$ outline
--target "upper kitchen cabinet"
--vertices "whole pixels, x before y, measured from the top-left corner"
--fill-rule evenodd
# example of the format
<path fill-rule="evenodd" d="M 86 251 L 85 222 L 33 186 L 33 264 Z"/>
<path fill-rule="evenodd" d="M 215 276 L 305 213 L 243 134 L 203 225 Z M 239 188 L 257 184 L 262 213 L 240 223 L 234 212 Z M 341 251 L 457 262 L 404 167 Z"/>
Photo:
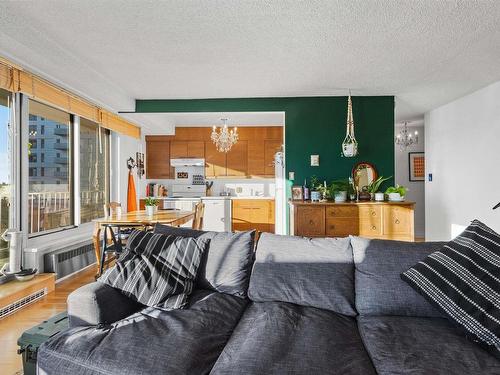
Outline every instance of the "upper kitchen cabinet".
<path fill-rule="evenodd" d="M 165 179 L 170 178 L 170 142 L 163 136 L 146 136 L 146 178 L 151 179 Z"/>
<path fill-rule="evenodd" d="M 217 150 L 215 145 L 211 142 L 205 142 L 205 161 L 206 165 L 205 172 L 205 177 L 220 177 L 226 175 L 226 154 L 222 153 Z"/>
<path fill-rule="evenodd" d="M 248 165 L 248 146 L 247 141 L 241 140 L 232 146 L 231 150 L 226 154 L 226 176 L 244 177 L 248 175 L 247 167 Z"/>
<path fill-rule="evenodd" d="M 273 163 L 275 153 L 280 150 L 283 142 L 283 127 L 277 126 L 264 126 L 262 127 L 242 127 L 238 128 L 239 137 L 238 141 L 227 154 L 218 151 L 210 138 L 211 128 L 207 127 L 176 127 L 176 135 L 164 136 L 146 136 L 146 144 L 148 157 L 146 161 L 147 178 L 155 178 L 159 179 L 173 177 L 174 173 L 170 166 L 170 158 L 204 158 L 206 162 L 206 168 L 205 173 L 207 178 L 226 177 L 274 177 L 274 167 Z M 158 163 L 162 164 L 161 171 Z"/>
<path fill-rule="evenodd" d="M 274 157 L 277 152 L 281 151 L 282 145 L 282 140 L 264 140 L 264 175 L 275 175 Z"/>

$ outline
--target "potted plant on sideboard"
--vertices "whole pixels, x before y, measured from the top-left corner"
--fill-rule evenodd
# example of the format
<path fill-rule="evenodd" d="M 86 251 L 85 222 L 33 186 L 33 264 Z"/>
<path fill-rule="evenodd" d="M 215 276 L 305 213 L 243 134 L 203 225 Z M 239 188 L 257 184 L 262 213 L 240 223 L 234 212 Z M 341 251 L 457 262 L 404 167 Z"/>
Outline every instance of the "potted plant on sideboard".
<path fill-rule="evenodd" d="M 157 208 L 158 202 L 159 202 L 158 199 L 157 199 L 153 197 L 147 197 L 145 200 L 145 206 L 146 214 L 149 216 L 153 216 Z"/>
<path fill-rule="evenodd" d="M 388 200 L 397 202 L 398 201 L 404 201 L 407 190 L 408 189 L 403 186 L 399 186 L 401 185 L 396 184 L 396 186 L 392 186 L 386 189 L 385 194 L 388 195 Z"/>
<path fill-rule="evenodd" d="M 347 196 L 349 189 L 350 185 L 348 179 L 341 179 L 333 181 L 332 182 L 329 187 L 329 193 L 330 197 L 333 197 L 335 202 L 344 202 L 347 200 Z"/>
<path fill-rule="evenodd" d="M 371 200 L 382 201 L 384 200 L 384 193 L 379 192 L 380 185 L 385 181 L 389 180 L 392 176 L 385 178 L 383 176 L 379 176 L 379 177 L 371 182 L 367 187 L 367 192 L 370 193 Z"/>

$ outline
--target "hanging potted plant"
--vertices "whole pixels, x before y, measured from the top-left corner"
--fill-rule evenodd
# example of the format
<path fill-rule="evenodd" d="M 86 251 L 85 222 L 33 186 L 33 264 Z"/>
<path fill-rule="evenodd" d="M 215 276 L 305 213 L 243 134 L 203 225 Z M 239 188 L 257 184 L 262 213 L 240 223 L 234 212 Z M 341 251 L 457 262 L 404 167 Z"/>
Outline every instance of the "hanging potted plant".
<path fill-rule="evenodd" d="M 381 176 L 374 180 L 367 186 L 367 190 L 370 195 L 371 200 L 382 201 L 384 200 L 384 194 L 379 192 L 380 185 L 385 181 L 389 180 L 392 176 L 385 178 Z"/>
<path fill-rule="evenodd" d="M 147 197 L 145 200 L 145 206 L 146 214 L 149 216 L 153 216 L 157 208 L 158 202 L 159 202 L 158 199 L 157 199 L 153 197 Z"/>

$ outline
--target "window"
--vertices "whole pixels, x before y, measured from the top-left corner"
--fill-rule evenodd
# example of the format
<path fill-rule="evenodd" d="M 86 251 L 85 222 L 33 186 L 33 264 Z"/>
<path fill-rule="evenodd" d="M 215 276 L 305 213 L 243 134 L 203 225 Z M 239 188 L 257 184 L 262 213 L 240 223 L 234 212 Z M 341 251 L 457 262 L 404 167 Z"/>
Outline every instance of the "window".
<path fill-rule="evenodd" d="M 39 154 L 41 155 L 41 163 L 44 163 L 45 161 L 45 154 L 43 153 Z"/>
<path fill-rule="evenodd" d="M 88 120 L 81 118 L 80 123 L 80 199 L 81 203 L 80 210 L 81 217 L 80 219 L 81 223 L 85 223 L 99 217 L 103 217 L 103 207 L 108 202 L 109 192 L 109 132 L 104 129 L 100 129 L 101 133 L 99 138 L 99 129 L 98 125 Z"/>
<path fill-rule="evenodd" d="M 10 113 L 11 95 L 6 91 L 0 89 L 0 234 L 10 227 L 11 215 L 10 216 L 11 190 L 11 182 L 10 171 L 11 167 L 10 156 L 10 138 L 9 125 Z M 0 239 L 0 269 L 9 261 L 9 256 L 8 243 Z"/>
<path fill-rule="evenodd" d="M 36 163 L 37 161 L 37 154 L 32 152 L 29 155 L 29 162 L 32 163 Z"/>
<path fill-rule="evenodd" d="M 44 120 L 44 134 L 38 134 L 37 137 L 40 143 L 40 148 L 47 146 L 47 152 L 45 152 L 43 173 L 37 174 L 37 168 L 30 168 L 28 182 L 29 197 L 28 204 L 29 211 L 28 232 L 32 234 L 55 230 L 73 225 L 73 204 L 71 182 L 71 136 L 71 118 L 69 114 L 30 99 L 29 104 L 30 125 L 41 126 L 40 122 Z M 64 131 L 56 131 L 56 129 L 64 129 Z M 56 157 L 56 149 L 60 156 Z"/>

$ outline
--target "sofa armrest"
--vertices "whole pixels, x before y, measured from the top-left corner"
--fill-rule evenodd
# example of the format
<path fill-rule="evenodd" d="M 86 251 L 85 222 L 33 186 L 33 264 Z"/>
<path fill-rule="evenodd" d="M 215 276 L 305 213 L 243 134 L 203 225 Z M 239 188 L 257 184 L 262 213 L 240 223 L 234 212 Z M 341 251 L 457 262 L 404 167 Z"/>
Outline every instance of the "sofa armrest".
<path fill-rule="evenodd" d="M 69 321 L 70 327 L 110 324 L 126 317 L 140 310 L 143 306 L 124 295 L 119 291 L 105 284 L 98 282 L 94 282 L 81 287 L 70 294 L 67 300 Z"/>

